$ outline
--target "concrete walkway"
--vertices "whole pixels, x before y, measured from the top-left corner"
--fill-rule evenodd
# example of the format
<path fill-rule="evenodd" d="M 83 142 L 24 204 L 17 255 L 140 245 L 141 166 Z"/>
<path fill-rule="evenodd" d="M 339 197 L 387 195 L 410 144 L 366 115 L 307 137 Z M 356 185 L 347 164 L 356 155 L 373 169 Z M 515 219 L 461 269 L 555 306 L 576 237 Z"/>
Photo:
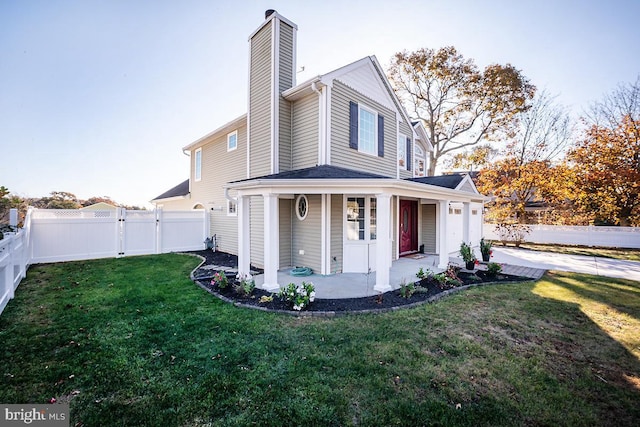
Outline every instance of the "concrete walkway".
<path fill-rule="evenodd" d="M 492 261 L 514 266 L 531 267 L 549 270 L 555 270 L 589 274 L 617 278 L 623 278 L 638 281 L 640 281 L 640 262 L 613 259 L 598 257 L 541 252 L 518 248 L 494 246 Z"/>

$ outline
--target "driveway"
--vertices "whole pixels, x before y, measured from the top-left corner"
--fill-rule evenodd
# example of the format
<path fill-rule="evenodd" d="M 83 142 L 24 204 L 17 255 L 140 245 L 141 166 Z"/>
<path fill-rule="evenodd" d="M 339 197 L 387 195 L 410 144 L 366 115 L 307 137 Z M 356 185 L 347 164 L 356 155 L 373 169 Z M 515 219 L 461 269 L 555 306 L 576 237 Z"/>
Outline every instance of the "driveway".
<path fill-rule="evenodd" d="M 640 281 L 640 262 L 634 261 L 627 261 L 607 258 L 575 255 L 570 255 L 536 251 L 507 247 L 493 246 L 493 262 L 503 263 L 528 267 L 545 268 L 543 269 L 584 273 L 615 278 L 622 278 Z"/>

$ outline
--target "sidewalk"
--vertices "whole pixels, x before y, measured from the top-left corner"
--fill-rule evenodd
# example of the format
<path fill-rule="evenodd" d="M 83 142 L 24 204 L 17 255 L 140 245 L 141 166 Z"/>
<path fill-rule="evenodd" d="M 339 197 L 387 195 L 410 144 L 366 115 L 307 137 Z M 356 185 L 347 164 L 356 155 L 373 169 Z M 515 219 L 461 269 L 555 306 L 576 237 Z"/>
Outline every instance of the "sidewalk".
<path fill-rule="evenodd" d="M 535 251 L 510 247 L 493 246 L 493 253 L 492 262 L 502 263 L 519 266 L 590 274 L 616 278 L 623 278 L 638 281 L 640 281 L 640 262 L 597 257 L 561 254 Z"/>

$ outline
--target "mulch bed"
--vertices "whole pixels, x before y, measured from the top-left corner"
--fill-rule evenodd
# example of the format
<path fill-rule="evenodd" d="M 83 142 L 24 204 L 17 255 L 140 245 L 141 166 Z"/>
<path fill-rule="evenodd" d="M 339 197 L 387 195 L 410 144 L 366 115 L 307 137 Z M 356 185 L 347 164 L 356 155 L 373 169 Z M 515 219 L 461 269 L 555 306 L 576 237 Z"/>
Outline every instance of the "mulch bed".
<path fill-rule="evenodd" d="M 462 281 L 462 285 L 454 287 L 439 284 L 432 279 L 424 279 L 415 283 L 424 289 L 420 292 L 416 292 L 409 298 L 402 297 L 399 289 L 370 297 L 335 299 L 317 299 L 301 312 L 294 312 L 288 303 L 279 299 L 277 295 L 257 288 L 248 297 L 234 291 L 232 286 L 221 289 L 211 283 L 211 277 L 216 271 L 208 270 L 206 275 L 200 268 L 193 272 L 196 283 L 211 293 L 228 302 L 238 305 L 270 311 L 276 311 L 304 315 L 325 315 L 329 316 L 349 313 L 387 311 L 413 306 L 436 300 L 443 296 L 470 287 L 485 284 L 503 283 L 532 280 L 525 277 L 501 274 L 490 278 L 485 271 L 477 270 L 475 274 L 462 271 L 457 274 Z M 222 252 L 214 252 L 210 251 L 203 251 L 189 252 L 205 258 L 205 263 L 201 266 L 212 265 L 222 265 L 230 267 L 237 267 L 237 256 Z M 259 302 L 262 296 L 274 298 L 269 302 Z"/>

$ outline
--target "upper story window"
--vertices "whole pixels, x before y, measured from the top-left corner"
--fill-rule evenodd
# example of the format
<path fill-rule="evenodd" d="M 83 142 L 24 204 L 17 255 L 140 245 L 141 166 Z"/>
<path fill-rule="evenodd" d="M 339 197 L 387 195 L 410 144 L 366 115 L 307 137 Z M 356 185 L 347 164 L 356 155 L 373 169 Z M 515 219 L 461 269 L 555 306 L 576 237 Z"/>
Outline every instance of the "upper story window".
<path fill-rule="evenodd" d="M 364 153 L 380 157 L 384 157 L 384 117 L 376 112 L 376 111 L 350 100 L 349 121 L 350 130 L 349 135 L 349 147 Z"/>
<path fill-rule="evenodd" d="M 199 181 L 201 180 L 202 168 L 202 148 L 198 148 L 195 152 L 194 167 L 194 177 L 195 181 Z"/>
<path fill-rule="evenodd" d="M 229 133 L 227 136 L 227 151 L 231 151 L 236 149 L 238 141 L 237 140 L 237 131 L 236 131 Z"/>

